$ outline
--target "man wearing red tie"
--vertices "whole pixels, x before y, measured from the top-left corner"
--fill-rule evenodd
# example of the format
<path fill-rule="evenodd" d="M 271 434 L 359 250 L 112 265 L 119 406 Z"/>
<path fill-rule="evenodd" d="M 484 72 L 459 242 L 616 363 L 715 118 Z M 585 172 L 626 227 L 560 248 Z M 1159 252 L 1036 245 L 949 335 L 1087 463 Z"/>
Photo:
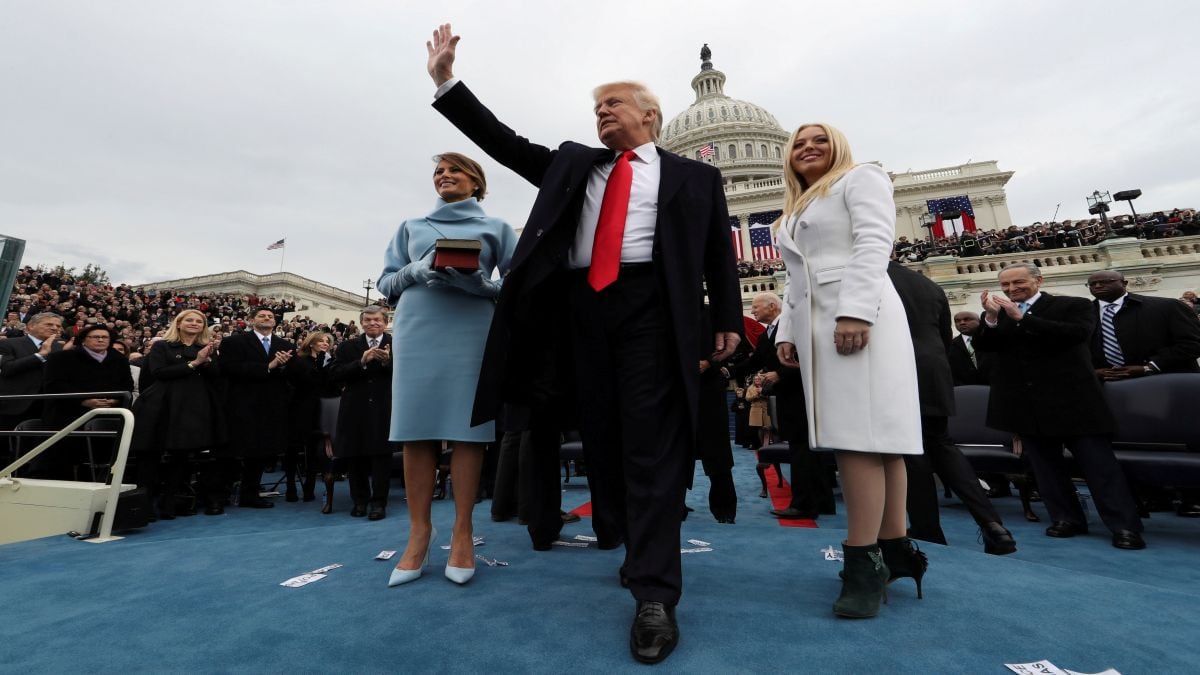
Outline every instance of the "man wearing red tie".
<path fill-rule="evenodd" d="M 593 525 L 602 548 L 627 547 L 621 578 L 638 601 L 629 646 L 638 661 L 653 663 L 666 659 L 679 639 L 674 610 L 682 590 L 679 536 L 687 479 L 693 469 L 699 383 L 694 347 L 700 340 L 700 300 L 706 284 L 713 318 L 713 362 L 723 361 L 736 348 L 742 323 L 740 299 L 721 176 L 714 167 L 669 153 L 654 144 L 662 124 L 658 100 L 641 84 L 626 82 L 603 85 L 594 90 L 596 127 L 603 149 L 568 141 L 552 149 L 529 142 L 499 121 L 452 73 L 458 39 L 446 24 L 438 28 L 428 46 L 430 73 L 438 87 L 434 107 L 489 155 L 540 188 L 501 291 L 489 336 L 475 402 L 474 423 L 494 418 L 503 402 L 519 403 L 531 400 L 529 364 L 546 361 L 530 356 L 551 348 L 559 351 L 560 378 L 573 377 L 593 503 Z M 569 307 L 569 326 L 546 328 L 547 309 Z"/>

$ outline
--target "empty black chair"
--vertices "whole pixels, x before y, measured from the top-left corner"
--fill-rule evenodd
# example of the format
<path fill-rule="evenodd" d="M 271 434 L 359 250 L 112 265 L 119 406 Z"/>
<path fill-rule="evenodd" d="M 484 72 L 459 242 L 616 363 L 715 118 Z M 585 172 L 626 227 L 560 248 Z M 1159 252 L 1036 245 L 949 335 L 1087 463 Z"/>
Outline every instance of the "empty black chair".
<path fill-rule="evenodd" d="M 1200 488 L 1200 423 L 1197 419 L 1196 404 L 1200 399 L 1200 373 L 1181 373 L 1160 375 L 1107 383 L 1104 387 L 1105 396 L 1119 424 L 1114 441 L 1114 452 L 1131 482 L 1146 485 L 1180 488 Z"/>

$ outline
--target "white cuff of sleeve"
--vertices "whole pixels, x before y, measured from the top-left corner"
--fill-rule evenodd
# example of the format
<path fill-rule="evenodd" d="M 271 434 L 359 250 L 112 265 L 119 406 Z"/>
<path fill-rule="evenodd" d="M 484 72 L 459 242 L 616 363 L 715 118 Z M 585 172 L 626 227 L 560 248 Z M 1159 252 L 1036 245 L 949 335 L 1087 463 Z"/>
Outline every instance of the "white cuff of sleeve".
<path fill-rule="evenodd" d="M 457 84 L 461 80 L 457 77 L 452 77 L 437 88 L 434 95 L 434 99 L 437 100 Z"/>

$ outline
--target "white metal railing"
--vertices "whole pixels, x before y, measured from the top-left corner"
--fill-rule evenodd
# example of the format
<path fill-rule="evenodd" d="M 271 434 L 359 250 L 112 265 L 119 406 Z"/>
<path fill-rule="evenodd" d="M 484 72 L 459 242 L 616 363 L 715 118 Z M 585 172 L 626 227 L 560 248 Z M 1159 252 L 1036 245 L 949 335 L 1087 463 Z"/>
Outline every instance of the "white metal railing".
<path fill-rule="evenodd" d="M 134 424 L 133 414 L 128 409 L 91 409 L 90 410 L 0 471 L 0 486 L 12 486 L 14 490 L 19 489 L 21 478 L 13 478 L 13 473 L 72 432 L 78 429 L 94 418 L 101 416 L 119 416 L 124 422 L 119 439 L 117 456 L 110 470 L 106 503 L 98 536 L 85 540 L 94 543 L 101 543 L 122 539 L 111 534 L 131 442 L 131 436 Z"/>

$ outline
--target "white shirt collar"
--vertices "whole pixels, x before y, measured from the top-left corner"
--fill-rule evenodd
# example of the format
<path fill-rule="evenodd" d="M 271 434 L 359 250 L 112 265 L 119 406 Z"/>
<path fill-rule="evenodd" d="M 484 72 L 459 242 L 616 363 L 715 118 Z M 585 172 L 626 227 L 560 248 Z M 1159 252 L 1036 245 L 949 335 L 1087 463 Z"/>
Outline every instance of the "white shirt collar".
<path fill-rule="evenodd" d="M 659 157 L 657 148 L 653 142 L 648 142 L 633 149 L 633 151 L 641 161 L 647 164 L 652 164 L 658 161 Z"/>
<path fill-rule="evenodd" d="M 1042 292 L 1039 292 L 1024 302 L 1026 303 L 1027 307 L 1031 307 L 1042 297 Z"/>
<path fill-rule="evenodd" d="M 44 341 L 37 338 L 27 333 L 26 336 L 34 343 L 35 347 L 39 349 Z"/>
<path fill-rule="evenodd" d="M 1120 297 L 1113 301 L 1109 302 L 1098 299 L 1100 311 L 1105 310 L 1108 305 L 1115 305 L 1118 312 L 1123 306 L 1124 301 L 1128 296 L 1127 292 Z"/>
<path fill-rule="evenodd" d="M 273 333 L 264 334 L 260 333 L 256 330 L 251 331 L 254 332 L 258 338 L 260 342 L 264 339 L 272 339 Z"/>

